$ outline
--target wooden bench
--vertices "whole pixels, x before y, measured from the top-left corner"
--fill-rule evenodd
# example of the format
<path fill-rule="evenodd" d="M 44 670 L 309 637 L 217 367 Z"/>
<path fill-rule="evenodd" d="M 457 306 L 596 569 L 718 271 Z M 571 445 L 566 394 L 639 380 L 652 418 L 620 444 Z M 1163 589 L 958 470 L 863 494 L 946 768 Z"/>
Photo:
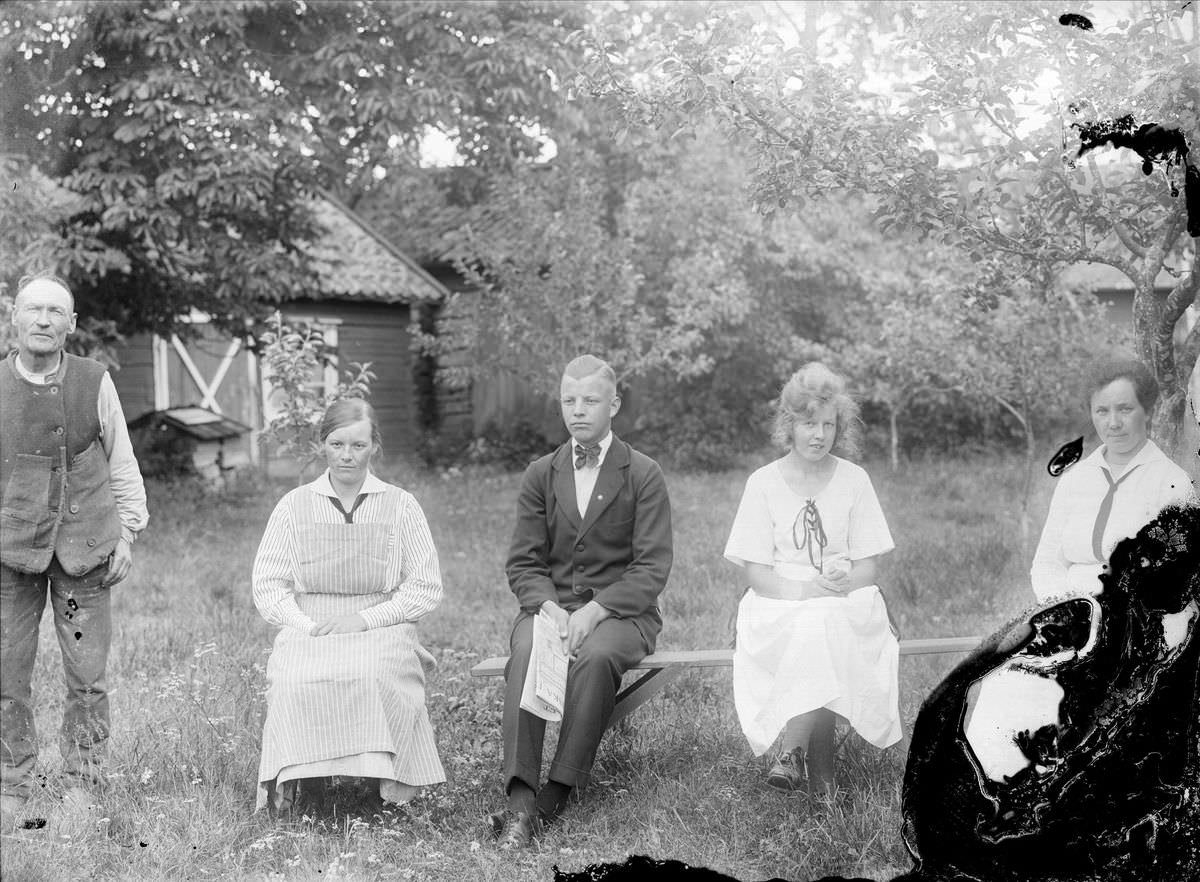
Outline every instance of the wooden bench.
<path fill-rule="evenodd" d="M 610 725 L 615 725 L 671 683 L 689 668 L 728 667 L 732 665 L 733 649 L 663 651 L 650 654 L 632 669 L 648 671 L 619 692 Z M 900 641 L 899 651 L 901 656 L 970 652 L 982 643 L 983 636 L 913 639 Z M 471 667 L 470 674 L 474 677 L 490 677 L 503 675 L 507 657 L 490 657 Z"/>

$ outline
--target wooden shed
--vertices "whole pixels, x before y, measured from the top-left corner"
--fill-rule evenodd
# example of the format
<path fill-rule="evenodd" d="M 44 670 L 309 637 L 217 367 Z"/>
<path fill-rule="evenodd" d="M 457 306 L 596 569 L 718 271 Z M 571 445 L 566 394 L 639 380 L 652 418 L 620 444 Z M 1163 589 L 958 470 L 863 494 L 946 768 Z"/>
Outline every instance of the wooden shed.
<path fill-rule="evenodd" d="M 315 218 L 326 234 L 310 246 L 316 269 L 311 290 L 279 306 L 284 323 L 304 322 L 321 330 L 327 343 L 336 353 L 336 364 L 327 367 L 312 382 L 326 392 L 336 386 L 342 371 L 354 362 L 369 363 L 376 376 L 369 396 L 378 413 L 387 454 L 402 454 L 414 451 L 422 433 L 421 377 L 430 371 L 413 349 L 412 324 L 421 320 L 421 311 L 434 309 L 448 296 L 444 286 L 407 255 L 397 249 L 354 212 L 328 194 L 314 205 Z M 242 340 L 216 330 L 202 313 L 188 317 L 193 333 L 169 338 L 147 334 L 133 336 L 115 353 L 121 367 L 113 376 L 127 419 L 134 420 L 150 412 L 189 406 L 204 407 L 255 429 L 225 448 L 225 465 L 260 462 L 258 432 L 273 413 L 271 387 L 256 358 Z"/>

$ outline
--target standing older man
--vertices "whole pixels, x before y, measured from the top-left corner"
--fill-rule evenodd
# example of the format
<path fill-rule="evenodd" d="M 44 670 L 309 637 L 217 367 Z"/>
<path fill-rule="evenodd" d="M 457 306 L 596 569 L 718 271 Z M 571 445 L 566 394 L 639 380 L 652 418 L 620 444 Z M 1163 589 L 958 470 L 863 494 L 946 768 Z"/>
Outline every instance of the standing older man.
<path fill-rule="evenodd" d="M 652 650 L 662 624 L 656 601 L 666 584 L 673 559 L 670 502 L 660 466 L 611 434 L 611 423 L 620 405 L 613 368 L 594 356 L 586 355 L 569 362 L 561 380 L 561 413 L 572 440 L 530 465 L 524 474 L 507 568 L 508 581 L 521 606 L 511 634 L 503 716 L 504 776 L 509 812 L 490 815 L 490 824 L 506 850 L 527 847 L 542 824 L 557 819 L 573 788 L 585 781 L 612 713 L 622 675 Z M 519 708 L 530 657 L 534 617 L 541 610 L 553 617 L 572 660 L 567 678 L 564 708 L 555 756 L 544 788 L 539 789 L 545 720 Z"/>
<path fill-rule="evenodd" d="M 68 691 L 60 740 L 69 802 L 89 799 L 81 786 L 96 782 L 109 732 L 109 710 L 104 673 L 111 637 L 110 588 L 130 573 L 131 545 L 148 520 L 144 489 L 116 390 L 103 364 L 63 352 L 67 338 L 76 328 L 75 300 L 64 281 L 47 274 L 21 279 L 12 310 L 18 346 L 0 366 L 0 628 L 0 780 L 4 826 L 15 824 L 33 787 L 37 742 L 32 709 L 31 677 L 37 650 L 39 626 L 49 593 Z"/>

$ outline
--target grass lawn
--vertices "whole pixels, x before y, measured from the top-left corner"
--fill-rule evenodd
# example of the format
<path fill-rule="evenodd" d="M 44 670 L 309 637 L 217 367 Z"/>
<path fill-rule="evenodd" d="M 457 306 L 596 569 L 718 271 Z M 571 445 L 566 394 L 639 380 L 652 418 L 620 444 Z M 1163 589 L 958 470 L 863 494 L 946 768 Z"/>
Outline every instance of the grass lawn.
<path fill-rule="evenodd" d="M 269 511 L 289 485 L 249 480 L 219 495 L 191 487 L 150 486 L 152 525 L 135 549 L 135 573 L 114 591 L 114 641 L 109 668 L 113 723 L 109 782 L 100 793 L 102 812 L 94 825 L 61 816 L 56 739 L 62 704 L 61 667 L 49 616 L 44 621 L 34 686 L 47 787 L 29 808 L 51 820 L 47 828 L 3 837 L 4 882 L 92 879 L 153 880 L 244 879 L 552 880 L 555 866 L 569 872 L 636 853 L 710 867 L 744 880 L 780 877 L 798 882 L 832 874 L 888 879 L 911 866 L 900 838 L 900 784 L 907 741 L 881 753 L 851 735 L 842 748 L 838 774 L 844 797 L 825 809 L 765 787 L 766 758 L 753 758 L 734 718 L 729 669 L 690 672 L 604 740 L 585 799 L 535 849 L 515 860 L 502 859 L 481 824 L 484 814 L 502 805 L 500 762 L 501 680 L 472 680 L 468 669 L 484 656 L 505 654 L 515 603 L 502 574 L 519 476 L 469 472 L 445 477 L 386 467 L 380 473 L 413 491 L 428 516 L 441 559 L 447 595 L 442 607 L 420 624 L 423 642 L 440 662 L 427 687 L 429 708 L 449 782 L 431 789 L 396 817 L 379 818 L 346 791 L 327 810 L 284 823 L 253 812 L 262 718 L 265 660 L 274 634 L 254 610 L 248 586 L 252 560 Z M 1021 537 L 1017 518 L 1021 466 L 1014 461 L 914 464 L 897 474 L 867 462 L 898 547 L 884 561 L 880 581 L 904 638 L 989 633 L 1033 601 L 1026 574 L 1036 536 Z M 666 594 L 660 649 L 729 647 L 734 607 L 742 589 L 737 570 L 720 557 L 747 470 L 713 475 L 667 474 L 674 510 L 676 562 Z M 958 656 L 903 658 L 900 701 L 907 730 L 925 696 Z M 1031 521 L 1039 527 L 1052 486 L 1045 474 L 1036 479 Z"/>

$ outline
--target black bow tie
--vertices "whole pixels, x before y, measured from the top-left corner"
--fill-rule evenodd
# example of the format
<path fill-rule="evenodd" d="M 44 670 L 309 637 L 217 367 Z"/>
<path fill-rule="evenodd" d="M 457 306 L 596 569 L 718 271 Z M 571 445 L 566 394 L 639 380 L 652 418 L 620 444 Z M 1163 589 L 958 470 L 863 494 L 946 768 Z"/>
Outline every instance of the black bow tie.
<path fill-rule="evenodd" d="M 577 443 L 574 445 L 575 459 L 575 468 L 579 469 L 589 466 L 598 465 L 601 448 L 598 443 L 590 445 L 584 445 Z"/>

